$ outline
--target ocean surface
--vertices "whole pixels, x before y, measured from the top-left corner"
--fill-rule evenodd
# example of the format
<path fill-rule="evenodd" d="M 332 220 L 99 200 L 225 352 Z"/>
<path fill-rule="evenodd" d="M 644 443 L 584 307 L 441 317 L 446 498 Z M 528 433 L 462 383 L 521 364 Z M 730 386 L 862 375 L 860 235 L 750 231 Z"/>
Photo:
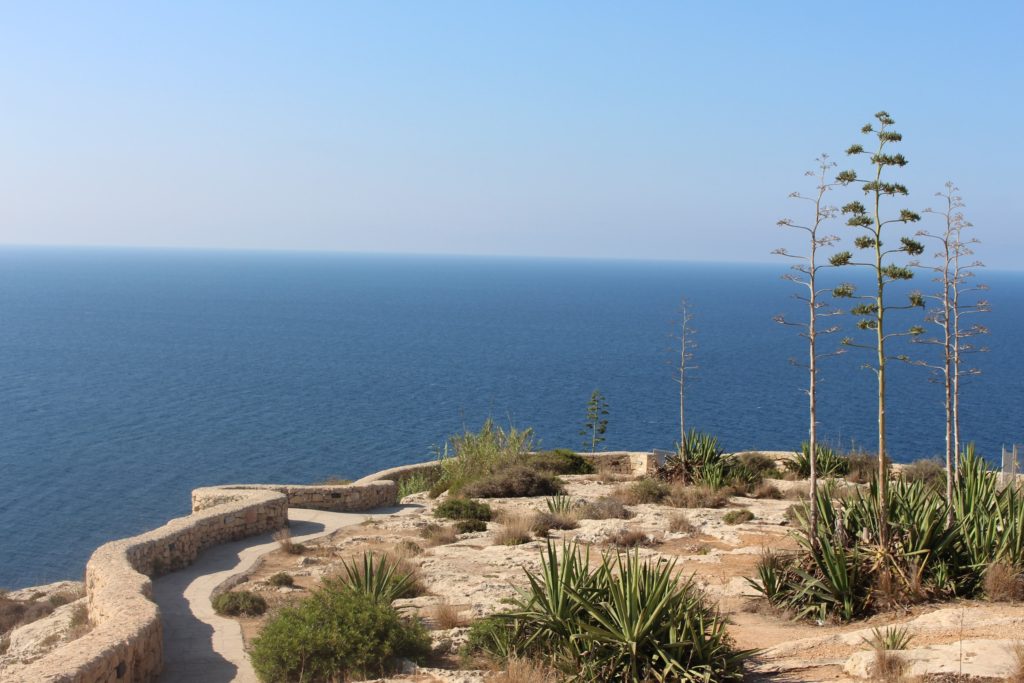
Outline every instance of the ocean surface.
<path fill-rule="evenodd" d="M 109 249 L 3 248 L 0 255 L 0 588 L 80 577 L 90 552 L 104 541 L 140 532 L 188 512 L 190 491 L 196 486 L 232 482 L 313 482 L 331 476 L 354 478 L 385 467 L 425 460 L 452 432 L 477 427 L 487 417 L 533 429 L 543 447 L 579 447 L 585 405 L 592 389 L 601 389 L 610 404 L 606 449 L 672 448 L 678 434 L 678 396 L 672 370 L 675 309 L 684 294 L 693 306 L 697 368 L 687 386 L 688 424 L 718 435 L 726 449 L 795 449 L 806 435 L 805 371 L 787 360 L 805 353 L 796 332 L 771 321 L 776 313 L 800 314 L 794 285 L 780 280 L 784 266 L 692 263 Z M 1022 360 L 1024 273 L 983 272 L 994 312 L 984 316 L 990 352 L 973 357 L 982 374 L 964 388 L 964 435 L 992 457 L 1005 442 L 1024 441 Z M 892 370 L 889 415 L 891 453 L 898 462 L 938 455 L 943 449 L 942 391 L 923 368 L 895 364 Z M 874 379 L 861 353 L 853 352 L 823 363 L 819 416 L 823 434 L 838 444 L 872 447 L 875 439 Z M 835 319 L 855 335 L 850 318 Z"/>

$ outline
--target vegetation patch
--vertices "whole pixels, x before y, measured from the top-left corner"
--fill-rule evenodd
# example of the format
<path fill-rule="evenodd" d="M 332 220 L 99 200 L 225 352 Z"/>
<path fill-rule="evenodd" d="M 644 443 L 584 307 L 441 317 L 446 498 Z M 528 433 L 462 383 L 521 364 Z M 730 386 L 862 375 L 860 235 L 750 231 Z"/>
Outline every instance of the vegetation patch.
<path fill-rule="evenodd" d="M 214 609 L 217 613 L 226 616 L 240 616 L 253 617 L 261 615 L 267 611 L 267 603 L 261 596 L 249 591 L 231 591 L 215 595 L 211 601 Z"/>
<path fill-rule="evenodd" d="M 294 578 L 286 572 L 278 572 L 267 579 L 268 584 L 275 587 L 292 587 L 294 584 Z"/>
<path fill-rule="evenodd" d="M 750 511 L 746 509 L 735 509 L 725 513 L 722 520 L 727 524 L 734 525 L 747 522 L 755 518 L 754 514 Z"/>
<path fill-rule="evenodd" d="M 576 514 L 579 519 L 592 519 L 596 520 L 611 519 L 627 519 L 632 517 L 632 513 L 623 505 L 621 501 L 608 497 L 603 497 L 590 502 L 586 502 L 581 504 L 576 507 Z"/>
<path fill-rule="evenodd" d="M 435 517 L 457 520 L 471 520 L 490 521 L 494 513 L 488 504 L 460 497 L 450 497 L 435 507 L 433 513 Z"/>
<path fill-rule="evenodd" d="M 528 455 L 525 459 L 524 464 L 534 469 L 560 475 L 574 475 L 591 474 L 595 472 L 594 466 L 587 460 L 573 451 L 566 449 L 558 449 L 549 451 L 544 451 Z"/>
<path fill-rule="evenodd" d="M 430 652 L 430 638 L 424 626 L 417 620 L 404 618 L 390 605 L 367 593 L 345 588 L 342 584 L 333 583 L 325 585 L 296 606 L 283 608 L 270 620 L 252 644 L 251 659 L 258 676 L 265 681 L 339 681 L 377 677 L 393 668 L 399 657 L 419 661 Z"/>
<path fill-rule="evenodd" d="M 554 495 L 564 492 L 564 485 L 555 475 L 535 470 L 525 465 L 514 465 L 502 471 L 490 474 L 464 486 L 461 490 L 463 494 L 470 497 L 488 498 L 537 497 Z"/>

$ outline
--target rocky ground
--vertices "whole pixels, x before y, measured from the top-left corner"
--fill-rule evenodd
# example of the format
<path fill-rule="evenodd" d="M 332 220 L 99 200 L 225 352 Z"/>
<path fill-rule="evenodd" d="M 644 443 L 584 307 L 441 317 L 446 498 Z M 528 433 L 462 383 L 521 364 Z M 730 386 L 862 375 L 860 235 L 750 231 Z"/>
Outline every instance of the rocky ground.
<path fill-rule="evenodd" d="M 0 594 L 0 681 L 5 669 L 11 665 L 31 662 L 41 657 L 57 646 L 81 636 L 88 628 L 87 612 L 84 595 L 84 587 L 81 582 L 64 581 Z"/>
<path fill-rule="evenodd" d="M 550 532 L 553 539 L 575 539 L 599 550 L 612 547 L 612 539 L 623 530 L 639 531 L 645 538 L 639 550 L 642 555 L 673 558 L 684 575 L 692 573 L 731 621 L 730 632 L 738 647 L 760 649 L 751 667 L 756 679 L 787 681 L 857 680 L 871 676 L 875 654 L 864 643 L 874 628 L 891 624 L 905 624 L 913 638 L 908 650 L 899 653 L 907 663 L 907 680 L 1004 680 L 1015 663 L 1017 639 L 1024 639 L 1024 605 L 970 601 L 919 606 L 848 625 L 794 622 L 768 608 L 747 582 L 763 549 L 794 547 L 785 512 L 806 488 L 806 482 L 771 481 L 785 497 L 779 500 L 732 497 L 725 508 L 680 509 L 660 504 L 629 505 L 631 519 L 581 520 L 576 530 Z M 453 542 L 431 543 L 422 536 L 428 525 L 445 522 L 434 518 L 431 510 L 438 502 L 418 493 L 403 500 L 407 508 L 396 516 L 343 530 L 310 546 L 302 557 L 278 551 L 269 555 L 247 583 L 237 587 L 260 592 L 272 606 L 302 597 L 323 578 L 342 571 L 341 561 L 370 550 L 395 552 L 416 567 L 427 592 L 420 597 L 398 601 L 397 606 L 421 615 L 430 627 L 438 656 L 434 668 L 417 670 L 393 680 L 450 682 L 483 680 L 480 672 L 456 671 L 460 664 L 457 654 L 470 621 L 505 608 L 505 601 L 526 583 L 523 569 L 539 569 L 543 539 L 512 546 L 495 544 L 495 535 L 503 530 L 502 520 L 546 509 L 544 498 L 492 499 L 488 501 L 500 516 L 483 532 L 459 535 Z M 616 476 L 582 475 L 564 477 L 569 494 L 576 500 L 593 501 L 612 494 L 629 483 Z M 284 570 L 296 579 L 293 588 L 273 588 L 265 579 Z M 729 524 L 723 519 L 731 510 L 748 509 L 754 518 L 739 524 Z M 265 618 L 241 620 L 247 639 L 257 634 Z M 673 518 L 684 514 L 693 528 L 672 532 Z"/>

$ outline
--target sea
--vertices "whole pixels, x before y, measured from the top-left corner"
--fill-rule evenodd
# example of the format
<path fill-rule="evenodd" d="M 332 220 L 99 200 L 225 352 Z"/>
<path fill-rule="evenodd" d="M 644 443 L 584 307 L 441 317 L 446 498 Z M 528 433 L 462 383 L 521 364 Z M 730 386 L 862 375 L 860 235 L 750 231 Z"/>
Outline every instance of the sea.
<path fill-rule="evenodd" d="M 596 388 L 610 407 L 604 449 L 671 449 L 678 440 L 678 308 L 682 297 L 689 301 L 695 345 L 686 384 L 687 425 L 718 436 L 724 449 L 797 449 L 807 433 L 805 343 L 796 329 L 772 321 L 778 313 L 798 321 L 804 311 L 783 265 L 691 262 L 135 249 L 4 247 L 0 260 L 0 587 L 14 588 L 81 576 L 90 552 L 106 541 L 142 532 L 189 512 L 190 490 L 203 485 L 246 482 L 312 483 L 330 477 L 356 478 L 383 468 L 431 459 L 450 434 L 477 428 L 489 417 L 504 425 L 533 429 L 537 448 L 581 448 L 586 403 Z M 991 332 L 973 341 L 989 350 L 969 357 L 980 373 L 963 387 L 964 434 L 988 457 L 997 459 L 1001 446 L 1024 441 L 1022 369 L 1024 272 L 980 271 L 992 311 L 975 318 Z M 868 353 L 855 350 L 821 361 L 819 432 L 836 446 L 874 448 L 876 427 L 875 382 Z M 943 451 L 943 390 L 925 366 L 895 361 L 891 366 L 888 417 L 891 455 L 897 462 L 939 456 Z M 843 330 L 823 341 L 823 351 L 838 349 L 842 335 L 870 343 L 848 314 L 829 319 Z M 892 350 L 930 364 L 938 361 L 938 348 L 897 343 Z M 914 311 L 894 320 L 893 330 L 924 318 Z M 914 284 L 927 293 L 935 286 L 925 275 Z"/>

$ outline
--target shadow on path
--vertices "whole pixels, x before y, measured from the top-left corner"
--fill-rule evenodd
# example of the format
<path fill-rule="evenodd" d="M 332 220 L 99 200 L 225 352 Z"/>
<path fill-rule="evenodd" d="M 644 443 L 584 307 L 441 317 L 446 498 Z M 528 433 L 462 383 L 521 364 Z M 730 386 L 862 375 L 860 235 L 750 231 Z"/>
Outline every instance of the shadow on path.
<path fill-rule="evenodd" d="M 240 626 L 237 621 L 215 614 L 209 598 L 217 587 L 232 576 L 250 571 L 260 557 L 278 547 L 271 532 L 212 547 L 203 551 L 191 566 L 156 579 L 153 583 L 154 600 L 159 605 L 164 635 L 164 669 L 159 683 L 256 683 L 257 679 L 245 652 Z M 396 513 L 414 506 L 395 506 L 359 513 L 337 513 L 293 508 L 289 510 L 289 527 L 293 541 L 302 542 L 331 533 L 343 527 L 358 524 L 372 517 Z"/>

